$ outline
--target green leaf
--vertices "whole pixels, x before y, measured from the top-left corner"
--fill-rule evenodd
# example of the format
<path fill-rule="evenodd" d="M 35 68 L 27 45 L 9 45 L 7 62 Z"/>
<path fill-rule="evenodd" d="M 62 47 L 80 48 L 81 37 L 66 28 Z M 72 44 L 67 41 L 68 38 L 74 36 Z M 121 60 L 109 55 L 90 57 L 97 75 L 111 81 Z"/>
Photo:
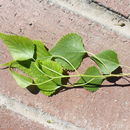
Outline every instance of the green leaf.
<path fill-rule="evenodd" d="M 33 80 L 16 72 L 11 70 L 12 71 L 10 71 L 13 77 L 16 81 L 19 86 L 23 88 L 25 88 L 29 86 L 33 83 Z"/>
<path fill-rule="evenodd" d="M 61 78 L 57 79 L 55 79 L 51 80 L 51 78 L 56 77 L 60 75 L 62 75 L 62 67 L 57 63 L 56 62 L 47 60 L 43 61 L 36 61 L 39 63 L 36 63 L 30 60 L 26 60 L 28 61 L 18 61 L 12 64 L 11 67 L 14 67 L 20 70 L 26 74 L 34 79 L 34 83 L 40 85 L 37 85 L 38 87 L 42 92 L 44 94 L 48 96 L 52 95 L 56 90 L 57 89 L 61 87 Z M 46 82 L 47 80 L 47 83 L 41 84 L 44 82 Z M 38 70 L 39 64 L 41 68 L 39 68 Z M 48 80 L 50 80 L 49 83 Z"/>
<path fill-rule="evenodd" d="M 42 90 L 42 93 L 48 94 L 48 96 L 55 92 L 55 90 L 61 87 L 61 77 L 58 76 L 62 76 L 62 72 L 63 72 L 61 65 L 55 62 L 50 60 L 45 60 L 47 61 L 40 61 L 39 64 L 43 73 L 44 74 L 42 78 L 37 78 L 39 79 L 35 80 L 36 84 L 43 83 L 43 84 L 37 86 Z M 54 79 L 56 78 L 54 77 L 60 77 L 58 78 Z"/>
<path fill-rule="evenodd" d="M 120 66 L 119 63 L 117 56 L 117 55 L 114 51 L 110 50 L 105 50 L 107 51 L 104 51 L 100 53 L 95 55 L 96 56 L 91 56 L 91 58 L 94 62 L 95 60 L 95 62 L 99 67 L 103 73 L 104 74 L 110 74 L 111 73 Z"/>
<path fill-rule="evenodd" d="M 61 56 L 68 60 L 75 68 L 78 68 L 80 65 L 83 58 L 86 53 L 86 52 L 83 45 L 82 39 L 79 35 L 75 34 L 70 34 L 66 35 L 62 38 L 61 39 L 50 51 L 50 52 L 52 55 L 56 55 Z M 60 63 L 62 65 L 64 69 L 70 70 L 74 70 L 74 68 L 67 62 L 63 59 L 58 57 L 56 57 L 56 61 Z"/>
<path fill-rule="evenodd" d="M 29 60 L 25 61 L 19 61 L 12 64 L 11 67 L 14 67 L 20 70 L 29 76 L 30 76 L 34 79 L 34 83 L 37 84 L 38 84 L 45 81 L 45 80 L 49 80 L 49 78 L 46 79 L 46 76 L 43 74 L 44 72 L 39 71 L 37 67 L 36 68 L 36 63 L 31 61 L 32 60 Z M 41 93 L 47 96 L 53 95 L 52 94 L 56 91 L 54 90 L 50 90 L 50 87 L 48 91 L 48 87 L 47 90 L 41 90 L 40 91 Z M 39 89 L 41 88 L 39 87 L 45 87 L 43 86 L 47 84 L 46 82 L 46 84 L 38 85 L 37 85 Z M 43 81 L 44 76 L 45 78 Z M 49 86 L 50 84 L 51 83 L 48 84 Z"/>
<path fill-rule="evenodd" d="M 104 78 L 102 77 L 96 78 L 98 77 L 92 78 L 94 77 L 82 77 L 78 80 L 77 84 L 79 84 L 79 86 L 82 85 L 83 85 L 83 86 L 85 89 L 90 91 L 93 92 L 97 90 L 98 90 L 99 87 L 102 83 Z M 100 76 L 101 75 L 98 69 L 94 66 L 90 67 L 89 67 L 84 74 L 85 75 L 96 76 Z"/>
<path fill-rule="evenodd" d="M 52 91 L 48 91 L 42 90 L 40 92 L 45 95 L 47 96 L 51 96 L 55 91 L 56 90 Z"/>
<path fill-rule="evenodd" d="M 33 42 L 36 48 L 35 49 L 35 59 L 39 60 L 43 60 L 48 59 L 51 55 L 47 50 L 42 42 L 38 40 L 33 40 Z"/>
<path fill-rule="evenodd" d="M 24 73 L 26 74 L 34 79 L 41 78 L 43 77 L 43 74 L 37 69 L 36 64 L 36 63 L 29 59 L 30 60 L 22 61 L 17 61 L 12 64 L 11 63 L 11 67 L 16 68 L 20 70 Z"/>
<path fill-rule="evenodd" d="M 34 83 L 37 84 L 38 88 L 40 89 L 42 93 L 48 96 L 52 95 L 56 90 L 57 89 L 61 87 L 61 78 L 57 79 L 50 80 L 52 79 L 50 78 L 52 78 L 62 75 L 62 69 L 61 65 L 60 65 L 57 63 L 53 61 L 48 60 L 42 61 L 37 61 L 36 63 L 30 60 L 26 60 L 28 61 L 18 61 L 12 64 L 11 67 L 14 67 L 20 70 L 26 74 L 34 79 Z M 40 68 L 37 67 L 41 66 L 40 67 Z M 45 83 L 42 82 L 47 82 Z"/>
<path fill-rule="evenodd" d="M 0 64 L 0 66 L 4 66 L 8 67 L 12 65 L 11 64 L 15 63 L 17 61 L 12 60 L 12 61 L 2 64 Z"/>
<path fill-rule="evenodd" d="M 34 47 L 33 42 L 29 39 L 25 37 L 14 35 L 8 35 L 1 33 L 0 34 L 0 39 L 3 40 L 3 41 L 8 48 L 8 49 L 10 52 L 14 60 L 24 60 L 33 58 L 34 52 Z"/>

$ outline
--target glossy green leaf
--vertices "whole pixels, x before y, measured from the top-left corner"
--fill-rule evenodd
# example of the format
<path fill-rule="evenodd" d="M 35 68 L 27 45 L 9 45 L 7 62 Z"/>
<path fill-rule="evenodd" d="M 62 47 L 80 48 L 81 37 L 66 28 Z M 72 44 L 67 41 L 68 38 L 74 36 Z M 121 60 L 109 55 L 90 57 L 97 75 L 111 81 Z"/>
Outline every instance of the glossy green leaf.
<path fill-rule="evenodd" d="M 25 37 L 14 35 L 8 35 L 0 33 L 0 39 L 3 40 L 3 41 L 7 47 L 12 56 L 14 60 L 24 60 L 33 58 L 34 52 L 34 46 L 33 42 L 29 39 Z"/>
<path fill-rule="evenodd" d="M 99 89 L 99 87 L 102 83 L 103 82 L 103 78 L 102 77 L 96 78 L 98 77 L 92 78 L 94 77 L 82 77 L 78 80 L 77 84 L 78 82 L 79 86 L 81 85 L 82 87 L 82 84 L 85 89 L 93 92 Z M 84 74 L 85 75 L 96 76 L 100 76 L 101 74 L 98 69 L 94 66 L 90 67 L 89 67 Z"/>
<path fill-rule="evenodd" d="M 25 88 L 29 86 L 33 83 L 33 80 L 30 78 L 22 75 L 16 72 L 11 70 L 12 71 L 10 71 L 13 77 L 16 81 L 19 86 L 23 88 Z"/>
<path fill-rule="evenodd" d="M 39 60 L 43 60 L 48 59 L 51 55 L 47 50 L 42 42 L 38 40 L 33 40 L 33 42 L 35 46 L 35 56 L 34 54 L 35 59 Z"/>
<path fill-rule="evenodd" d="M 50 51 L 50 52 L 52 55 L 56 55 L 61 56 L 65 58 L 76 68 L 78 68 L 81 63 L 81 62 L 83 58 L 86 53 L 86 52 L 83 45 L 82 39 L 79 35 L 75 34 L 69 34 L 67 35 L 66 35 L 62 38 L 61 39 Z M 56 61 L 60 63 L 63 67 L 65 69 L 70 70 L 74 70 L 74 68 L 67 62 L 61 58 L 57 57 L 56 56 Z"/>
<path fill-rule="evenodd" d="M 94 62 L 95 60 L 95 62 L 100 68 L 104 75 L 105 74 L 110 74 L 111 73 L 120 66 L 119 63 L 117 55 L 114 51 L 110 50 L 105 50 L 107 51 L 104 51 L 100 53 L 95 55 L 96 56 L 91 56 L 91 58 Z"/>
<path fill-rule="evenodd" d="M 41 69 L 43 73 L 43 77 L 41 78 L 37 78 L 39 79 L 35 80 L 36 84 L 43 83 L 43 84 L 37 86 L 42 90 L 42 93 L 44 93 L 48 95 L 48 96 L 55 92 L 55 90 L 61 87 L 61 78 L 59 76 L 62 76 L 62 72 L 63 72 L 61 65 L 55 62 L 50 60 L 45 60 L 47 61 L 40 61 L 39 64 Z M 59 77 L 59 78 L 54 79 L 56 78 L 54 77 Z"/>

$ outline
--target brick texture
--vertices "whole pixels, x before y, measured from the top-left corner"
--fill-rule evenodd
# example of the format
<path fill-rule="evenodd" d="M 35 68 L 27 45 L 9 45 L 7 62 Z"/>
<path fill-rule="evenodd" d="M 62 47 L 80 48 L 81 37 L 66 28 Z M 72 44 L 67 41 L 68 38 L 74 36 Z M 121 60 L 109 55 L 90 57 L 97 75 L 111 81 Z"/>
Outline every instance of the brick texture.
<path fill-rule="evenodd" d="M 129 16 L 130 14 L 130 1 L 128 0 L 96 0 L 99 2 L 103 5 L 104 5 L 109 8 L 115 10 L 115 11 L 120 13 L 126 16 Z"/>
<path fill-rule="evenodd" d="M 8 110 L 4 107 L 0 107 L 0 130 L 37 130 L 35 129 L 40 130 L 50 130 L 47 128 L 42 127 L 44 126 L 37 124 L 39 123 L 35 123 L 29 120 L 28 120 L 20 115 L 17 114 L 13 112 Z"/>
<path fill-rule="evenodd" d="M 48 4 L 44 2 L 40 3 L 35 0 L 34 1 L 28 0 L 15 0 L 11 1 L 7 0 L 2 0 L 4 1 L 0 1 L 0 32 L 9 33 L 13 33 L 21 35 L 27 36 L 33 39 L 40 39 L 45 42 L 48 48 L 51 48 L 54 44 L 62 35 L 73 32 L 80 34 L 83 38 L 85 45 L 86 49 L 94 53 L 100 52 L 105 49 L 113 49 L 118 53 L 121 64 L 130 66 L 130 51 L 126 51 L 130 49 L 130 40 L 122 36 L 120 36 L 112 31 L 87 19 L 69 12 L 56 6 Z M 122 130 L 130 130 L 130 89 L 129 82 L 123 79 L 120 80 L 116 83 L 123 84 L 127 84 L 127 87 L 112 86 L 112 83 L 106 81 L 101 89 L 94 93 L 91 93 L 83 89 L 73 89 L 59 93 L 51 97 L 47 97 L 41 94 L 34 94 L 30 93 L 27 89 L 23 89 L 18 87 L 15 82 L 6 70 L 0 70 L 0 86 L 1 90 L 0 93 L 16 98 L 19 101 L 33 107 L 39 108 L 48 113 L 59 118 L 60 119 L 68 121 L 80 127 L 84 127 L 86 129 L 100 129 L 104 130 L 108 129 L 115 130 L 115 129 Z M 4 45 L 0 41 L 0 63 L 7 62 L 10 58 Z M 83 65 L 78 69 L 82 72 L 89 66 L 93 63 L 89 59 L 85 59 Z"/>

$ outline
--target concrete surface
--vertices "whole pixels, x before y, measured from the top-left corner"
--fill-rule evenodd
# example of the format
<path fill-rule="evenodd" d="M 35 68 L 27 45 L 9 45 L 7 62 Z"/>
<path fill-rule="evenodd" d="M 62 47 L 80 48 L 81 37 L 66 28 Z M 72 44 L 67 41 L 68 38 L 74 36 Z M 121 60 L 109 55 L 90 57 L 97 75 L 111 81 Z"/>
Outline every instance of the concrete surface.
<path fill-rule="evenodd" d="M 130 14 L 130 1 L 128 0 L 97 0 L 97 2 L 101 2 L 99 3 L 113 10 L 114 11 L 118 12 L 124 15 L 125 16 L 129 16 Z"/>
<path fill-rule="evenodd" d="M 33 121 L 34 125 L 37 124 L 36 126 L 39 124 L 37 123 L 42 124 L 38 126 L 44 126 L 43 129 L 45 129 L 45 126 L 47 130 L 53 129 L 58 130 L 74 130 L 72 129 L 78 130 L 82 130 L 82 128 L 79 128 L 75 126 L 71 123 L 61 120 L 58 119 L 54 116 L 49 115 L 49 114 L 44 111 L 42 110 L 44 109 L 33 108 L 35 107 L 28 106 L 25 104 L 23 104 L 19 102 L 14 98 L 8 97 L 4 95 L 0 95 L 0 106 L 7 106 L 2 109 L 7 109 L 24 116 L 26 118 L 23 118 L 25 123 L 26 122 L 29 123 L 29 120 L 26 120 L 29 119 L 32 121 Z M 6 116 L 4 120 L 2 117 L 5 116 L 3 112 L 1 112 L 1 121 L 3 120 L 4 122 L 8 122 L 9 125 L 7 126 L 9 127 L 11 123 L 10 123 L 11 121 L 6 119 Z M 29 126 L 28 124 L 29 129 L 35 130 L 35 127 L 34 129 L 32 125 L 31 127 L 31 122 Z M 4 127 L 4 125 L 2 122 L 1 125 L 2 126 Z M 20 122 L 20 120 L 16 120 L 19 122 Z M 23 125 L 22 123 L 19 125 Z M 29 130 L 26 128 L 25 128 L 25 129 Z M 16 114 L 15 115 L 16 117 Z"/>
<path fill-rule="evenodd" d="M 38 124 L 39 123 L 35 123 L 27 119 L 20 115 L 8 110 L 4 107 L 0 107 L 0 130 L 37 130 L 35 129 L 40 130 L 48 130 L 48 128 L 44 128 L 43 126 Z"/>
<path fill-rule="evenodd" d="M 122 79 L 117 82 L 121 86 L 115 86 L 108 81 L 104 82 L 104 87 L 103 87 L 95 93 L 91 93 L 83 89 L 73 89 L 59 93 L 51 97 L 47 97 L 43 95 L 39 94 L 35 95 L 31 94 L 28 90 L 18 87 L 13 79 L 9 74 L 7 70 L 0 70 L 0 87 L 1 89 L 0 94 L 6 97 L 15 99 L 18 103 L 26 105 L 30 108 L 31 107 L 38 109 L 44 113 L 48 113 L 50 116 L 55 117 L 62 123 L 67 126 L 66 122 L 70 123 L 69 127 L 76 127 L 73 129 L 98 130 L 130 130 L 130 89 L 129 82 L 123 79 Z M 76 14 L 66 9 L 60 7 L 61 5 L 49 3 L 44 1 L 41 2 L 36 0 L 31 1 L 31 0 L 25 1 L 27 0 L 0 0 L 0 32 L 17 34 L 27 36 L 33 39 L 39 39 L 46 43 L 47 47 L 51 48 L 58 39 L 63 35 L 68 33 L 73 32 L 80 34 L 83 38 L 85 44 L 85 48 L 90 51 L 94 53 L 100 52 L 105 49 L 112 49 L 116 51 L 120 60 L 121 64 L 130 66 L 130 62 L 129 58 L 130 54 L 130 43 L 129 34 L 115 33 L 118 31 L 114 28 L 110 28 L 107 24 L 99 24 L 100 22 L 93 21 L 93 19 L 84 17 L 76 13 Z M 0 63 L 3 63 L 9 61 L 10 57 L 5 47 L 0 40 Z M 79 69 L 82 73 L 87 67 L 93 64 L 93 62 L 87 59 L 85 59 L 82 66 Z M 119 27 L 121 32 L 123 29 L 125 33 L 124 27 Z M 128 70 L 123 68 L 124 72 L 128 72 Z M 7 106 L 8 102 L 1 105 Z M 128 87 L 120 87 L 126 85 Z M 10 109 L 16 112 L 15 109 Z M 117 16 L 116 13 L 113 17 Z M 129 26 L 129 21 L 127 21 L 127 22 Z M 128 30 L 126 25 L 126 30 Z M 20 114 L 24 116 L 21 112 Z M 51 127 L 48 125 L 49 129 Z M 106 11 L 104 14 L 108 12 Z M 2 101 L 1 97 L 0 101 Z M 58 127 L 54 129 L 58 129 Z"/>
<path fill-rule="evenodd" d="M 130 26 L 129 17 L 124 15 L 119 12 L 114 11 L 114 9 L 110 8 L 107 7 L 102 4 L 97 2 L 98 1 L 90 0 L 58 0 L 48 0 L 52 2 L 52 4 L 54 3 L 60 6 L 57 7 L 68 9 L 67 10 L 73 11 L 75 13 L 80 15 L 81 16 L 86 17 L 86 18 L 98 23 L 108 28 L 109 29 L 111 29 L 122 35 L 127 36 L 129 39 L 130 35 Z M 123 24 L 125 26 L 121 27 L 123 26 L 119 26 Z M 125 7 L 124 5 L 123 7 Z"/>

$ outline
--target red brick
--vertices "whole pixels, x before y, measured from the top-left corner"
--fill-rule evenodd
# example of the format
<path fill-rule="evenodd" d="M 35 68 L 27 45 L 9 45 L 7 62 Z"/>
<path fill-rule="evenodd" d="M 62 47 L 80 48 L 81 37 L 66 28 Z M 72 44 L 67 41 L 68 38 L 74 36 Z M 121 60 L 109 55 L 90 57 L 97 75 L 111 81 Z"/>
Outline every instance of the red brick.
<path fill-rule="evenodd" d="M 27 36 L 33 39 L 40 39 L 46 43 L 49 48 L 63 35 L 67 33 L 74 32 L 79 33 L 83 37 L 86 49 L 94 53 L 100 52 L 105 49 L 112 49 L 118 52 L 120 60 L 122 64 L 130 66 L 130 62 L 129 58 L 130 54 L 130 40 L 111 31 L 95 23 L 80 16 L 75 15 L 64 10 L 62 10 L 57 7 L 46 4 L 42 4 L 35 1 L 28 0 L 28 1 L 23 0 L 19 1 L 20 0 L 14 1 L 5 0 L 1 2 L 2 6 L 0 9 L 0 31 L 5 32 L 11 32 L 22 35 Z M 51 97 L 47 97 L 41 94 L 34 95 L 29 92 L 25 89 L 19 88 L 15 82 L 6 70 L 0 70 L 0 80 L 1 94 L 9 95 L 26 104 L 32 106 L 39 108 L 46 112 L 59 118 L 73 123 L 78 126 L 83 127 L 90 129 L 104 129 L 102 130 L 111 129 L 116 129 L 120 130 L 124 129 L 129 130 L 130 128 L 130 113 L 129 109 L 130 105 L 130 86 L 124 88 L 115 86 L 111 87 L 104 87 L 94 93 L 91 93 L 83 89 L 74 89 L 63 92 L 58 94 Z M 9 59 L 7 52 L 4 46 L 0 43 L 0 52 L 2 52 L 2 55 L 0 55 L 0 59 L 1 63 L 8 61 Z M 87 58 L 86 63 L 79 69 L 82 71 L 92 63 Z M 124 80 L 119 80 L 123 84 L 128 84 L 128 82 Z M 104 84 L 109 86 L 110 82 L 105 82 Z M 32 26 L 28 25 L 32 22 Z M 15 16 L 16 12 L 18 14 Z"/>

